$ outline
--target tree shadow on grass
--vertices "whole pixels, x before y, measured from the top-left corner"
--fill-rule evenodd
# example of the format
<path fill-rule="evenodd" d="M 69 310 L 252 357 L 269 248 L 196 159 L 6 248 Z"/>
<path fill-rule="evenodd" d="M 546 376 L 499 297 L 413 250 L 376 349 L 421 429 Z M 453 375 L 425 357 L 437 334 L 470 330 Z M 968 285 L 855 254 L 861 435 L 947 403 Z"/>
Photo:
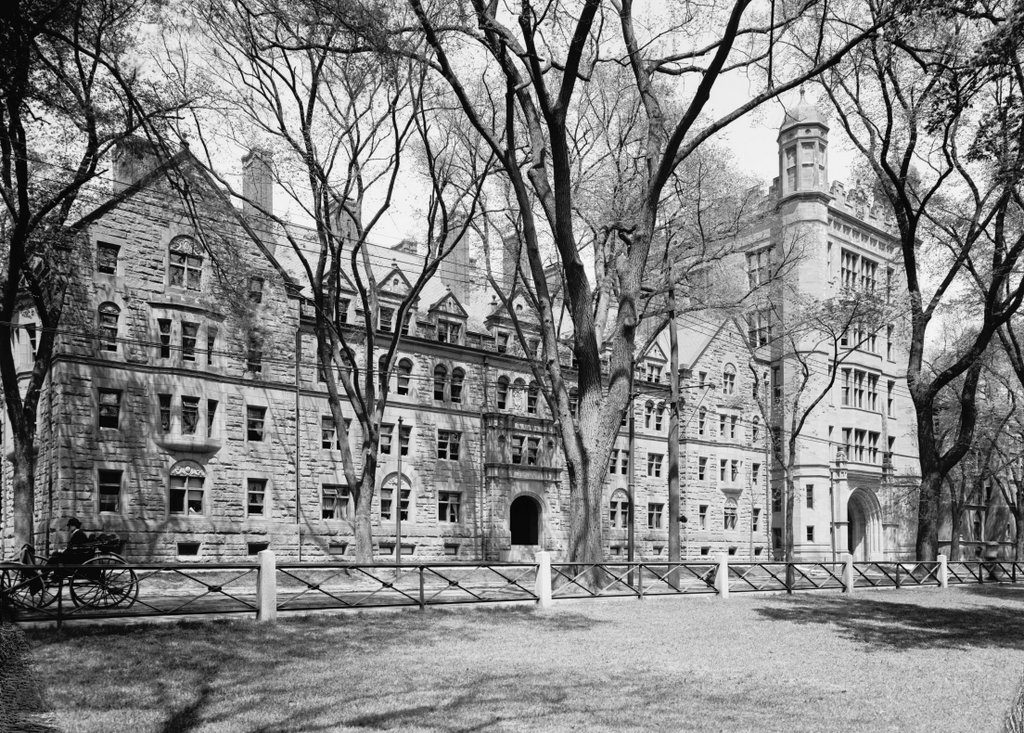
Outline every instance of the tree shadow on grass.
<path fill-rule="evenodd" d="M 944 607 L 872 597 L 854 596 L 813 596 L 774 601 L 757 611 L 769 620 L 834 625 L 845 638 L 874 647 L 900 651 L 920 649 L 962 649 L 987 647 L 1024 650 L 1024 617 L 1019 608 L 1003 605 L 966 604 L 961 607 Z M 1022 597 L 1020 593 L 1013 594 L 990 585 L 976 594 L 997 599 Z"/>

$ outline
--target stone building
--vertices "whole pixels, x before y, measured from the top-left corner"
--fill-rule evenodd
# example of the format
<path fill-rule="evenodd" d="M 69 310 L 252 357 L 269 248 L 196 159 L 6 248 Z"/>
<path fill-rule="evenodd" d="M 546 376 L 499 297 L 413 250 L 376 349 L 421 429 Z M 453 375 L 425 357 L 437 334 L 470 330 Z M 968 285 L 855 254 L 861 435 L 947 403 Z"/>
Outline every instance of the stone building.
<path fill-rule="evenodd" d="M 229 560 L 271 547 L 288 558 L 352 557 L 352 499 L 341 470 L 338 432 L 329 410 L 298 265 L 256 207 L 235 209 L 212 181 L 190 171 L 203 206 L 198 222 L 188 216 L 143 153 L 124 150 L 116 163 L 117 192 L 75 248 L 73 294 L 40 410 L 40 451 L 37 475 L 37 547 L 54 550 L 66 515 L 79 515 L 87 529 L 125 534 L 130 558 L 161 560 Z M 420 294 L 403 337 L 380 442 L 380 477 L 373 505 L 373 537 L 379 554 L 448 559 L 529 559 L 539 547 L 565 554 L 570 492 L 554 423 L 505 312 L 489 293 L 467 245 L 460 245 Z M 684 557 L 695 558 L 721 553 L 766 560 L 780 517 L 772 511 L 767 432 L 758 407 L 754 373 L 770 370 L 781 390 L 788 366 L 756 328 L 704 313 L 678 320 L 682 385 L 680 461 Z M 901 551 L 894 475 L 908 472 L 913 458 L 898 344 L 891 333 L 842 364 L 843 378 L 801 439 L 798 555 L 817 558 L 848 549 L 872 559 Z M 813 232 L 811 252 L 795 273 L 796 285 L 824 296 L 852 277 L 882 281 L 893 244 L 877 220 L 859 211 L 851 193 L 825 188 L 827 127 L 806 104 L 787 117 L 780 134 L 780 176 L 771 221 L 744 239 L 750 271 L 796 227 Z M 609 558 L 635 558 L 667 559 L 668 332 L 638 359 L 634 399 L 610 459 L 605 516 Z M 381 293 L 382 329 L 398 328 L 392 317 L 419 259 L 415 241 L 370 248 Z M 267 211 L 273 207 L 267 156 L 255 152 L 244 159 L 246 194 Z M 12 554 L 9 470 L 0 491 L 3 551 Z M 26 310 L 19 334 L 24 369 L 31 363 L 33 314 Z M 353 289 L 345 307 L 353 325 L 364 317 Z M 185 152 L 172 164 L 190 170 Z"/>

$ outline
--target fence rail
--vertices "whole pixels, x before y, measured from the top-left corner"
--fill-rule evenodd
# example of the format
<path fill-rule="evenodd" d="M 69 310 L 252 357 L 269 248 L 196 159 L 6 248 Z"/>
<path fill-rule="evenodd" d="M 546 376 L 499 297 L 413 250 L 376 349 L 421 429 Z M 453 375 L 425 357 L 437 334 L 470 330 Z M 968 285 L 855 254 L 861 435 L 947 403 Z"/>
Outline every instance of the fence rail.
<path fill-rule="evenodd" d="M 0 606 L 9 617 L 21 621 L 68 621 L 80 619 L 217 614 L 250 614 L 262 619 L 273 619 L 278 612 L 393 607 L 419 608 L 461 604 L 528 602 L 547 607 L 554 601 L 623 597 L 643 598 L 676 595 L 716 595 L 725 599 L 730 593 L 835 591 L 916 586 L 945 587 L 950 584 L 1015 583 L 1024 576 L 1024 563 L 997 560 L 916 562 L 888 561 L 854 562 L 731 562 L 724 554 L 713 561 L 576 563 L 551 561 L 549 553 L 539 553 L 536 563 L 277 563 L 272 552 L 263 551 L 257 563 L 127 563 L 39 566 L 0 562 Z"/>

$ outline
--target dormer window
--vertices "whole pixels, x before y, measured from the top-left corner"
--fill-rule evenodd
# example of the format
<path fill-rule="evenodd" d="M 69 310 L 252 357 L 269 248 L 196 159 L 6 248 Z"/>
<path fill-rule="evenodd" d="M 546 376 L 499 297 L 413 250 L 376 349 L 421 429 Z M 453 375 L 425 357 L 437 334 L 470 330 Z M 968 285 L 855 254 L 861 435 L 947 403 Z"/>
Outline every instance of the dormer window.
<path fill-rule="evenodd" d="M 168 277 L 168 282 L 170 286 L 183 288 L 197 291 L 201 290 L 201 281 L 203 258 L 201 250 L 195 241 L 191 237 L 181 236 L 172 240 L 169 246 Z"/>
<path fill-rule="evenodd" d="M 510 333 L 507 331 L 502 331 L 498 330 L 495 337 L 496 343 L 496 348 L 498 353 L 506 353 L 508 349 L 510 338 Z"/>
<path fill-rule="evenodd" d="M 447 343 L 456 344 L 460 343 L 461 331 L 462 325 L 457 322 L 444 319 L 439 319 L 437 323 L 437 340 L 442 343 Z"/>

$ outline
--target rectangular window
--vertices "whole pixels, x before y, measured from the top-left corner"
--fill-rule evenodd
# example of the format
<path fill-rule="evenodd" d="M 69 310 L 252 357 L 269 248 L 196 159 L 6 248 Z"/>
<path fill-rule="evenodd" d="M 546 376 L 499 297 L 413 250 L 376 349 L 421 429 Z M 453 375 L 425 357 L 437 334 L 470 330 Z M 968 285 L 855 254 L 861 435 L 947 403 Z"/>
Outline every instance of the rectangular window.
<path fill-rule="evenodd" d="M 698 462 L 698 480 L 702 481 L 706 480 L 708 457 L 699 457 Z"/>
<path fill-rule="evenodd" d="M 438 342 L 456 344 L 460 343 L 461 331 L 461 324 L 457 322 L 447 320 L 439 319 L 437 325 L 437 338 Z"/>
<path fill-rule="evenodd" d="M 394 325 L 395 309 L 391 307 L 380 306 L 379 309 L 378 330 L 385 332 L 392 332 Z"/>
<path fill-rule="evenodd" d="M 619 449 L 613 449 L 610 451 L 609 474 L 615 474 L 617 470 L 619 454 Z"/>
<path fill-rule="evenodd" d="M 729 435 L 730 439 L 735 440 L 737 439 L 738 431 L 738 416 L 734 415 L 730 417 L 730 424 Z"/>
<path fill-rule="evenodd" d="M 510 456 L 512 464 L 522 464 L 523 452 L 525 441 L 525 436 L 519 435 L 513 435 L 511 438 L 510 450 L 511 450 Z"/>
<path fill-rule="evenodd" d="M 348 485 L 336 484 L 323 484 L 321 492 L 322 519 L 335 520 L 348 519 L 350 515 L 351 501 L 351 493 Z"/>
<path fill-rule="evenodd" d="M 438 491 L 438 521 L 448 523 L 460 523 L 461 492 L 445 491 Z"/>
<path fill-rule="evenodd" d="M 867 408 L 874 412 L 878 410 L 878 375 L 868 375 L 867 382 Z"/>
<path fill-rule="evenodd" d="M 263 349 L 262 342 L 258 339 L 254 338 L 250 338 L 248 346 L 246 364 L 246 369 L 254 375 L 260 375 L 262 372 L 262 359 Z"/>
<path fill-rule="evenodd" d="M 888 325 L 886 329 L 886 356 L 887 360 L 892 361 L 894 360 L 894 326 Z"/>
<path fill-rule="evenodd" d="M 172 476 L 170 482 L 169 513 L 175 515 L 203 515 L 204 492 L 202 478 L 178 476 Z"/>
<path fill-rule="evenodd" d="M 720 459 L 720 465 L 719 480 L 724 483 L 726 480 L 728 468 L 728 461 L 725 459 Z"/>
<path fill-rule="evenodd" d="M 506 353 L 508 349 L 510 340 L 510 332 L 500 330 L 496 332 L 495 340 L 496 344 L 496 349 L 498 353 Z"/>
<path fill-rule="evenodd" d="M 730 503 L 723 508 L 723 529 L 728 530 L 735 530 L 737 526 L 738 513 L 737 508 L 734 504 Z"/>
<path fill-rule="evenodd" d="M 772 247 L 769 246 L 746 255 L 748 281 L 751 290 L 768 283 L 771 278 L 772 256 Z"/>
<path fill-rule="evenodd" d="M 250 301 L 257 304 L 262 302 L 263 296 L 264 279 L 262 277 L 254 276 L 249 278 L 249 290 L 248 292 Z"/>
<path fill-rule="evenodd" d="M 103 428 L 112 428 L 117 429 L 119 426 L 119 418 L 121 399 L 121 390 L 98 389 L 98 427 Z"/>
<path fill-rule="evenodd" d="M 247 417 L 246 428 L 248 441 L 258 442 L 263 441 L 264 437 L 265 427 L 266 407 L 258 406 L 247 406 Z"/>
<path fill-rule="evenodd" d="M 379 437 L 379 452 L 383 454 L 391 454 L 392 439 L 394 428 L 394 424 L 386 424 L 382 423 L 380 426 Z"/>
<path fill-rule="evenodd" d="M 157 319 L 160 347 L 160 358 L 169 358 L 171 349 L 170 345 L 171 341 L 171 319 Z"/>
<path fill-rule="evenodd" d="M 878 432 L 868 431 L 868 461 L 871 463 L 878 463 L 878 458 L 879 440 L 880 436 Z"/>
<path fill-rule="evenodd" d="M 665 503 L 648 503 L 648 529 L 663 529 L 664 513 Z"/>
<path fill-rule="evenodd" d="M 708 505 L 704 504 L 699 504 L 698 521 L 698 528 L 702 530 L 707 530 L 707 525 Z"/>
<path fill-rule="evenodd" d="M 350 300 L 346 298 L 338 298 L 338 312 L 337 314 L 339 322 L 346 325 L 348 321 L 348 314 L 350 306 Z"/>
<path fill-rule="evenodd" d="M 609 517 L 611 527 L 617 529 L 622 529 L 628 527 L 629 513 L 629 503 L 621 492 L 616 492 L 615 497 L 611 499 Z"/>
<path fill-rule="evenodd" d="M 248 478 L 247 481 L 247 515 L 252 516 L 267 516 L 266 505 L 267 491 L 266 493 L 267 479 Z"/>
<path fill-rule="evenodd" d="M 389 520 L 393 519 L 393 502 L 394 490 L 391 488 L 381 488 L 381 520 Z M 401 493 L 401 517 L 402 521 L 408 521 L 409 517 L 409 508 L 410 504 L 411 490 L 402 488 Z"/>
<path fill-rule="evenodd" d="M 218 333 L 217 329 L 209 327 L 207 328 L 206 351 L 206 363 L 208 367 L 214 365 L 214 360 L 216 348 L 216 341 Z"/>
<path fill-rule="evenodd" d="M 758 532 L 759 528 L 761 509 L 759 508 L 754 508 L 752 512 L 751 528 L 752 532 Z"/>
<path fill-rule="evenodd" d="M 402 425 L 400 428 L 400 450 L 402 456 L 407 456 L 409 452 L 412 426 Z"/>
<path fill-rule="evenodd" d="M 199 420 L 199 397 L 187 396 L 181 396 L 181 417 L 182 421 L 181 430 L 182 434 L 186 434 L 191 435 L 197 432 Z"/>
<path fill-rule="evenodd" d="M 895 382 L 890 380 L 887 384 L 887 407 L 886 409 L 888 418 L 895 418 L 894 407 L 894 396 Z"/>
<path fill-rule="evenodd" d="M 805 486 L 806 502 L 806 506 L 809 510 L 814 508 L 814 489 L 813 485 L 809 484 Z"/>
<path fill-rule="evenodd" d="M 217 408 L 218 406 L 218 401 L 210 399 L 207 402 L 207 437 L 212 437 L 214 433 Z"/>
<path fill-rule="evenodd" d="M 806 526 L 806 540 L 809 542 L 815 542 L 815 530 L 814 526 Z"/>
<path fill-rule="evenodd" d="M 739 468 L 739 460 L 733 459 L 730 464 L 730 480 L 734 482 L 738 481 L 740 469 Z"/>
<path fill-rule="evenodd" d="M 117 513 L 120 509 L 120 497 L 122 474 L 122 470 L 115 470 L 99 469 L 98 474 L 98 509 L 100 513 Z"/>
<path fill-rule="evenodd" d="M 108 274 L 112 275 L 116 274 L 120 246 L 115 244 L 101 241 L 97 242 L 96 263 L 96 271 L 100 273 Z"/>
<path fill-rule="evenodd" d="M 760 475 L 761 471 L 761 463 L 753 463 L 751 470 L 751 482 L 754 487 L 757 487 L 759 484 Z"/>
<path fill-rule="evenodd" d="M 181 344 L 182 360 L 189 361 L 195 362 L 196 358 L 196 348 L 199 324 L 193 322 L 183 321 L 181 325 Z"/>
<path fill-rule="evenodd" d="M 648 455 L 647 472 L 648 476 L 661 477 L 662 473 L 662 466 L 664 458 L 664 454 L 649 453 Z"/>
<path fill-rule="evenodd" d="M 723 414 L 719 416 L 719 435 L 722 439 L 727 435 L 727 416 Z"/>
<path fill-rule="evenodd" d="M 540 439 L 539 437 L 531 436 L 527 440 L 527 465 L 538 465 Z"/>
<path fill-rule="evenodd" d="M 329 450 L 340 449 L 340 438 L 337 433 L 336 424 L 332 416 L 322 416 L 321 421 L 321 445 L 322 449 Z"/>
<path fill-rule="evenodd" d="M 437 459 L 458 460 L 461 440 L 461 432 L 445 430 L 438 430 L 437 437 Z"/>
<path fill-rule="evenodd" d="M 171 415 L 172 395 L 168 394 L 158 394 L 159 418 L 161 431 L 165 433 L 170 432 L 171 428 Z"/>
<path fill-rule="evenodd" d="M 781 490 L 776 488 L 772 490 L 772 511 L 777 513 L 782 511 L 782 501 Z"/>

